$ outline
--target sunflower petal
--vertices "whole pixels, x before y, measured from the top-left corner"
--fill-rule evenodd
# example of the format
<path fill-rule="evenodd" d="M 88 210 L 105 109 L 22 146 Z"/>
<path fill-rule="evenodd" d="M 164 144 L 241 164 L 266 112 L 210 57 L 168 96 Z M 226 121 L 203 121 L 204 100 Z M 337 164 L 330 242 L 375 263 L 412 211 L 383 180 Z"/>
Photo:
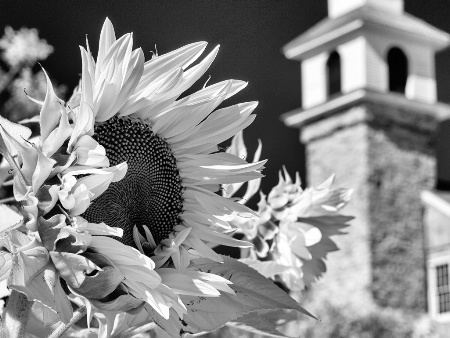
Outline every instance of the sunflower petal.
<path fill-rule="evenodd" d="M 95 76 L 98 78 L 99 74 L 105 58 L 109 50 L 113 44 L 116 40 L 114 28 L 109 18 L 106 18 L 101 31 L 100 38 L 98 54 L 97 61 L 98 67 L 97 67 Z"/>
<path fill-rule="evenodd" d="M 59 99 L 54 91 L 52 83 L 45 70 L 46 69 L 42 69 L 47 81 L 47 89 L 45 98 L 40 114 L 41 143 L 43 143 L 58 124 L 60 119 L 60 112 L 61 108 L 64 103 L 61 99 Z"/>

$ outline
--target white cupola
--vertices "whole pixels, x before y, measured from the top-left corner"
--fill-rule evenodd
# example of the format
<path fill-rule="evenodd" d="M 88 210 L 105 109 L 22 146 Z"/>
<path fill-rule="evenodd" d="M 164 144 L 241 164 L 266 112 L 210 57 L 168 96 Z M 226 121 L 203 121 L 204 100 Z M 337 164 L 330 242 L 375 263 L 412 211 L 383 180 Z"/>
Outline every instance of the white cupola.
<path fill-rule="evenodd" d="M 404 9 L 404 0 L 328 0 L 328 14 L 330 18 L 335 18 L 345 14 L 355 9 L 363 6 L 367 6 L 380 9 L 386 11 L 397 14 L 402 14 Z"/>
<path fill-rule="evenodd" d="M 286 45 L 282 50 L 287 58 L 301 61 L 302 105 L 303 110 L 317 106 L 339 95 L 353 92 L 359 89 L 366 89 L 381 93 L 395 92 L 409 99 L 433 104 L 437 101 L 435 74 L 435 52 L 449 45 L 450 35 L 404 12 L 404 0 L 328 0 L 328 17 Z"/>

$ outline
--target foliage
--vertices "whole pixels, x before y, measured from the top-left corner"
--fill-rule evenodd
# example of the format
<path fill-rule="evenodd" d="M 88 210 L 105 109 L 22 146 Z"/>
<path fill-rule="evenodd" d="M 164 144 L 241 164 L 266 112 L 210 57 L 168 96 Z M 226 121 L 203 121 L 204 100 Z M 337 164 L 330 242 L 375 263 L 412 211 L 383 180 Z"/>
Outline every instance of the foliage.
<path fill-rule="evenodd" d="M 302 190 L 298 172 L 294 183 L 284 167 L 279 175 L 279 183 L 271 190 L 267 196 L 261 193 L 258 207 L 259 219 L 248 219 L 240 217 L 236 217 L 233 222 L 237 227 L 238 231 L 244 235 L 244 239 L 253 243 L 253 247 L 241 250 L 241 261 L 256 269 L 263 275 L 272 279 L 289 292 L 299 292 L 310 286 L 321 277 L 326 270 L 325 260 L 328 254 L 339 249 L 333 240 L 333 236 L 345 234 L 342 230 L 348 226 L 353 217 L 341 215 L 340 211 L 350 199 L 352 193 L 351 189 L 333 187 L 334 175 L 316 187 L 310 187 Z M 241 132 L 233 138 L 227 152 L 243 157 L 248 156 Z M 248 184 L 246 192 L 240 201 L 244 205 L 259 189 L 259 180 L 254 180 Z M 241 184 L 224 185 L 223 194 L 227 196 L 234 196 L 241 187 Z M 261 143 L 254 156 L 254 161 L 258 161 L 261 150 Z"/>
<path fill-rule="evenodd" d="M 47 43 L 47 41 L 39 38 L 37 29 L 29 29 L 24 27 L 17 31 L 7 26 L 3 35 L 0 40 L 0 49 L 1 53 L 0 68 L 0 115 L 16 122 L 33 116 L 39 113 L 39 109 L 34 102 L 28 99 L 24 91 L 33 98 L 41 99 L 44 97 L 46 89 L 46 82 L 44 74 L 41 70 L 36 71 L 35 66 L 37 62 L 45 60 L 53 51 L 53 47 Z M 66 91 L 66 86 L 56 86 L 56 91 L 59 95 L 63 95 Z"/>
<path fill-rule="evenodd" d="M 420 338 L 436 338 L 440 337 L 438 330 L 426 316 L 408 312 L 404 310 L 365 304 L 356 305 L 358 302 L 345 306 L 334 304 L 330 301 L 326 301 L 316 304 L 316 313 L 322 322 L 318 323 L 310 323 L 306 321 L 300 323 L 299 331 L 304 338 Z M 363 305 L 365 309 L 361 310 Z"/>
<path fill-rule="evenodd" d="M 446 336 L 446 331 L 430 320 L 428 316 L 406 311 L 401 309 L 386 308 L 364 304 L 360 306 L 336 304 L 330 301 L 320 301 L 313 305 L 308 304 L 308 308 L 317 315 L 320 321 L 304 320 L 292 322 L 290 327 L 285 327 L 284 333 L 288 336 L 306 338 L 440 338 Z M 266 335 L 246 330 L 244 331 L 235 326 L 228 326 L 203 336 L 209 338 L 229 337 L 250 338 L 256 338 L 269 337 Z"/>
<path fill-rule="evenodd" d="M 17 31 L 7 26 L 3 35 L 0 40 L 0 116 L 4 117 L 11 121 L 18 122 L 32 117 L 39 113 L 39 107 L 28 96 L 38 99 L 43 99 L 46 91 L 46 79 L 42 70 L 36 70 L 38 61 L 44 61 L 53 51 L 53 47 L 47 43 L 47 41 L 39 38 L 37 29 L 29 29 L 24 27 Z M 7 161 L 0 156 L 0 183 L 5 179 L 8 168 Z M 11 194 L 11 189 L 0 186 L 0 199 L 4 198 Z M 56 93 L 61 96 L 65 95 L 66 89 L 66 85 L 55 86 Z"/>

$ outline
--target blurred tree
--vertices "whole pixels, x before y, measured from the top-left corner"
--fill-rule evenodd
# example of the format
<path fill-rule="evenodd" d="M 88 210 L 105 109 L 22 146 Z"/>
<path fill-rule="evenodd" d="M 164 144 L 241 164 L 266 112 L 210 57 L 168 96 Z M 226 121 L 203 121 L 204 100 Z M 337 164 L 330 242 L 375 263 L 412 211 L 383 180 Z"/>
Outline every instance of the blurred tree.
<path fill-rule="evenodd" d="M 47 41 L 39 38 L 37 29 L 29 29 L 24 27 L 17 31 L 8 26 L 5 29 L 4 34 L 0 40 L 0 115 L 16 122 L 26 118 L 30 118 L 39 112 L 39 106 L 27 98 L 25 92 L 33 98 L 41 99 L 45 96 L 46 86 L 45 77 L 42 70 L 35 70 L 37 62 L 44 60 L 53 52 L 53 47 L 47 43 Z M 64 95 L 67 89 L 63 84 L 55 88 L 57 92 L 60 96 Z"/>
<path fill-rule="evenodd" d="M 40 106 L 28 98 L 27 94 L 31 97 L 40 100 L 44 100 L 46 89 L 46 81 L 44 73 L 37 65 L 38 62 L 46 59 L 53 51 L 53 47 L 47 43 L 47 41 L 39 38 L 37 29 L 22 28 L 17 31 L 8 26 L 4 29 L 4 34 L 0 39 L 0 116 L 4 117 L 13 122 L 18 122 L 32 117 L 38 114 L 40 110 Z M 8 167 L 6 161 L 0 157 L 0 203 L 6 203 L 12 195 L 12 191 L 11 186 L 2 187 L 1 184 L 7 174 Z M 65 85 L 54 86 L 56 92 L 59 97 L 63 98 L 67 88 Z"/>

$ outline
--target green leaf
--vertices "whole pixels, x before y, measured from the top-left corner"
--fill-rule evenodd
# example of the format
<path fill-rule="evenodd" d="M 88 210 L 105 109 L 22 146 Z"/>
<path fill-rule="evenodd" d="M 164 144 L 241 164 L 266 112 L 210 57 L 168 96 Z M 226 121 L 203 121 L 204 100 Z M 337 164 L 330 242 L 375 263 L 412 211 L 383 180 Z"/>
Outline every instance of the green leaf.
<path fill-rule="evenodd" d="M 82 255 L 101 268 L 95 274 L 87 276 L 82 284 L 78 289 L 81 294 L 88 298 L 99 299 L 104 298 L 116 289 L 125 278 L 118 268 L 107 258 L 104 255 L 96 253 L 88 253 L 86 252 Z"/>
<path fill-rule="evenodd" d="M 7 231 L 0 234 L 0 247 L 9 252 L 12 253 L 17 251 L 16 248 L 19 247 L 23 247 L 29 244 L 32 240 L 32 238 L 20 231 L 13 229 L 9 230 L 7 230 Z"/>
<path fill-rule="evenodd" d="M 198 265 L 198 270 L 219 275 L 229 280 L 233 283 L 230 287 L 236 292 L 236 296 L 226 293 L 222 293 L 220 297 L 209 298 L 199 297 L 181 296 L 184 304 L 186 304 L 188 311 L 187 315 L 183 319 L 186 324 L 184 330 L 188 332 L 195 333 L 214 330 L 222 326 L 228 322 L 242 316 L 247 313 L 260 310 L 279 309 L 293 309 L 314 318 L 311 314 L 304 309 L 293 299 L 285 292 L 278 287 L 270 280 L 266 278 L 250 267 L 230 257 L 222 256 L 224 263 L 207 263 Z"/>
<path fill-rule="evenodd" d="M 67 296 L 61 286 L 58 274 L 56 272 L 53 264 L 49 263 L 41 267 L 45 259 L 33 259 L 27 256 L 23 252 L 19 252 L 18 255 L 14 255 L 12 270 L 8 283 L 9 287 L 26 295 L 30 301 L 38 301 L 58 314 L 61 320 L 66 323 L 72 318 L 72 308 Z M 33 263 L 37 265 L 34 269 L 29 266 Z"/>
<path fill-rule="evenodd" d="M 57 313 L 46 306 L 39 302 L 34 302 L 34 303 L 31 310 L 33 315 L 35 316 L 37 320 L 47 327 L 52 325 L 60 321 L 61 320 L 58 314 Z"/>
<path fill-rule="evenodd" d="M 119 284 L 114 292 L 110 293 L 105 299 L 90 299 L 92 304 L 99 309 L 106 311 L 118 311 L 125 312 L 134 309 L 143 304 L 143 300 L 135 297 L 130 294 L 127 289 L 123 284 Z"/>
<path fill-rule="evenodd" d="M 39 224 L 38 228 L 39 234 L 44 245 L 48 251 L 56 251 L 76 254 L 86 251 L 87 245 L 82 241 L 78 240 L 76 236 L 71 233 L 66 226 L 66 217 L 61 214 L 57 214 L 47 220 L 43 217 L 39 217 Z M 79 237 L 83 237 L 81 233 Z M 83 235 L 88 236 L 90 235 Z"/>
<path fill-rule="evenodd" d="M 55 243 L 61 231 L 61 227 L 65 225 L 66 218 L 63 214 L 58 214 L 53 216 L 47 220 L 43 217 L 39 217 L 39 222 L 38 231 L 42 242 L 45 248 L 49 251 L 55 251 Z"/>
<path fill-rule="evenodd" d="M 9 276 L 12 263 L 12 255 L 9 253 L 5 251 L 0 251 L 0 281 L 4 280 L 5 279 Z"/>
<path fill-rule="evenodd" d="M 58 270 L 61 276 L 67 283 L 71 288 L 78 289 L 84 281 L 86 277 L 86 275 L 99 268 L 93 263 L 88 259 L 82 256 L 70 253 L 62 253 L 51 251 L 50 256 L 53 263 Z"/>
<path fill-rule="evenodd" d="M 0 117 L 0 123 L 3 128 L 11 135 L 13 135 L 18 138 L 27 139 L 31 136 L 32 132 L 29 128 L 17 123 L 12 122 L 5 118 L 1 116 Z"/>
<path fill-rule="evenodd" d="M 41 273 L 45 268 L 47 264 L 48 260 L 48 254 L 45 248 L 41 247 L 37 247 L 32 249 L 24 251 L 20 251 L 13 255 L 13 262 L 9 279 L 8 284 L 11 287 L 15 286 L 24 288 L 33 280 L 35 276 Z"/>
<path fill-rule="evenodd" d="M 31 239 L 25 234 L 19 231 L 13 229 L 11 230 L 3 231 L 0 235 L 0 281 L 4 280 L 11 275 L 11 269 L 13 261 L 13 253 L 15 253 L 17 247 L 22 247 L 30 243 Z M 17 266 L 15 270 L 17 274 Z"/>
<path fill-rule="evenodd" d="M 264 337 L 287 337 L 277 330 L 274 324 L 266 321 L 265 319 L 252 312 L 252 313 L 246 315 L 240 318 L 236 321 L 227 323 L 227 326 L 236 328 L 250 333 L 264 335 Z"/>
<path fill-rule="evenodd" d="M 256 259 L 249 258 L 245 258 L 243 259 L 239 259 L 239 261 L 247 265 L 256 270 L 265 277 L 270 278 L 271 278 L 288 270 L 292 268 L 291 267 L 279 264 L 273 261 L 260 261 Z"/>
<path fill-rule="evenodd" d="M 232 322 L 227 323 L 227 326 L 233 327 L 239 329 L 256 334 L 272 337 L 298 337 L 298 325 L 290 326 L 290 324 L 297 324 L 300 319 L 297 312 L 290 310 L 266 310 L 262 311 L 252 312 L 243 316 Z"/>
<path fill-rule="evenodd" d="M 51 326 L 57 323 L 61 323 L 59 316 L 53 311 L 39 302 L 34 302 L 32 306 L 28 317 L 26 331 L 27 331 L 26 338 L 31 338 L 48 337 L 53 331 Z"/>
<path fill-rule="evenodd" d="M 13 157 L 10 153 L 7 146 L 2 134 L 6 134 L 6 136 L 10 137 L 9 133 L 8 132 L 5 128 L 3 122 L 0 126 L 0 153 L 8 162 L 10 166 L 11 166 L 15 173 L 22 182 L 25 185 L 29 185 L 30 183 L 23 175 L 19 167 Z"/>
<path fill-rule="evenodd" d="M 297 221 L 310 224 L 320 229 L 322 236 L 321 241 L 307 248 L 312 256 L 311 260 L 302 260 L 303 264 L 302 268 L 303 274 L 303 279 L 306 286 L 308 287 L 323 275 L 326 270 L 325 260 L 328 253 L 339 250 L 337 246 L 330 236 L 346 234 L 341 230 L 350 225 L 347 223 L 355 217 L 340 215 L 331 215 L 327 216 L 323 216 L 299 218 Z"/>
<path fill-rule="evenodd" d="M 156 324 L 172 337 L 176 338 L 181 336 L 185 333 L 193 333 L 189 331 L 185 331 L 184 327 L 186 323 L 180 320 L 178 315 L 172 307 L 170 310 L 170 316 L 168 320 L 164 318 L 155 310 L 149 304 L 145 303 L 144 305 L 145 309 L 151 317 Z"/>
<path fill-rule="evenodd" d="M 55 167 L 59 166 L 63 167 L 70 164 L 70 163 L 68 162 L 73 161 L 73 157 L 71 155 L 67 155 L 59 152 L 57 152 L 51 156 L 52 159 L 56 161 L 55 166 Z"/>
<path fill-rule="evenodd" d="M 66 280 L 67 284 L 80 294 L 88 298 L 100 299 L 105 297 L 116 289 L 123 279 L 123 275 L 119 271 L 112 263 L 103 256 L 99 254 L 90 254 L 86 257 L 70 253 L 61 253 L 52 251 L 50 253 L 51 259 L 63 278 Z"/>
<path fill-rule="evenodd" d="M 38 199 L 38 208 L 43 211 L 44 214 L 48 213 L 56 204 L 58 200 L 58 197 L 57 192 L 60 188 L 59 186 L 55 185 L 48 185 L 44 184 L 39 189 L 36 194 L 36 198 Z"/>
<path fill-rule="evenodd" d="M 129 338 L 137 336 L 141 337 L 142 333 L 150 331 L 155 332 L 150 337 L 166 338 L 170 338 L 170 335 L 154 323 L 152 318 L 146 310 L 144 305 L 145 303 L 141 304 L 143 305 L 135 309 L 128 311 L 121 316 L 117 316 L 114 323 L 114 327 L 110 338 Z"/>
<path fill-rule="evenodd" d="M 23 220 L 23 215 L 22 215 L 13 207 L 6 205 L 1 204 L 3 205 L 0 205 L 0 217 L 1 221 L 0 232 L 4 231 L 10 228 L 14 228 L 22 224 Z"/>

